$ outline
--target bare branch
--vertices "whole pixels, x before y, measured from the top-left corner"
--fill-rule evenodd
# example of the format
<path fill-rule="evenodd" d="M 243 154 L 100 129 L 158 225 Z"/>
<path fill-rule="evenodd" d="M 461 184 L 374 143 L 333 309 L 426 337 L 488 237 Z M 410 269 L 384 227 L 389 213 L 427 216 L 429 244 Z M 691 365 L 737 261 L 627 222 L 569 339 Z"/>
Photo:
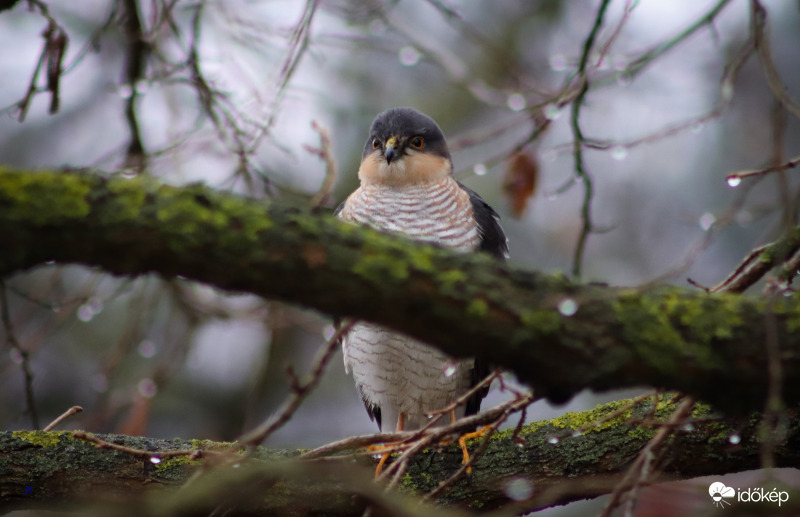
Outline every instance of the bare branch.
<path fill-rule="evenodd" d="M 59 424 L 73 415 L 83 411 L 83 408 L 79 406 L 73 406 L 54 420 L 47 426 L 42 431 L 50 431 L 56 427 Z"/>
<path fill-rule="evenodd" d="M 291 392 L 278 411 L 262 424 L 239 438 L 237 442 L 247 445 L 256 445 L 262 442 L 276 430 L 287 422 L 310 392 L 315 388 L 321 378 L 325 368 L 339 346 L 341 338 L 348 332 L 357 321 L 351 321 L 339 327 L 333 335 L 318 353 L 313 363 L 308 377 L 300 382 L 290 368 L 287 372 L 291 380 Z"/>
<path fill-rule="evenodd" d="M 579 124 L 580 110 L 589 88 L 589 81 L 587 67 L 590 55 L 600 28 L 603 23 L 604 15 L 611 0 L 603 0 L 598 10 L 593 27 L 583 45 L 583 49 L 577 73 L 577 79 L 580 86 L 577 97 L 572 101 L 571 124 L 573 135 L 573 151 L 575 166 L 575 176 L 584 184 L 584 195 L 581 210 L 582 227 L 577 242 L 573 257 L 572 270 L 573 277 L 579 278 L 581 274 L 581 267 L 586 241 L 589 235 L 594 230 L 591 214 L 591 205 L 593 194 L 593 186 L 591 177 L 586 170 L 583 157 L 584 136 Z"/>
<path fill-rule="evenodd" d="M 10 314 L 5 283 L 1 278 L 0 281 L 0 314 L 6 335 L 6 341 L 12 350 L 18 355 L 24 378 L 24 389 L 27 408 L 34 429 L 40 429 L 39 419 L 33 391 L 33 375 L 30 366 L 30 359 L 28 351 L 22 348 L 15 335 L 12 324 Z"/>

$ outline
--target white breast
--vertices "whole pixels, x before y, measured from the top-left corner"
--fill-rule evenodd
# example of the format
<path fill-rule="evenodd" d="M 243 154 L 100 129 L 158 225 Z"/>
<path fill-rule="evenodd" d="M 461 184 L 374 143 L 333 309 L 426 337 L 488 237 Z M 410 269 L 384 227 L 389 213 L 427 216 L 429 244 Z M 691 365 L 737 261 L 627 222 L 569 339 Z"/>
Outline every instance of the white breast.
<path fill-rule="evenodd" d="M 427 422 L 426 412 L 443 408 L 469 389 L 474 359 L 456 360 L 421 342 L 373 324 L 364 323 L 354 326 L 343 341 L 345 371 L 352 372 L 357 385 L 366 402 L 380 406 L 384 429 L 391 430 L 395 427 L 398 414 L 402 412 L 405 417 L 405 429 L 419 428 Z M 435 243 L 467 252 L 478 248 L 480 236 L 468 194 L 450 177 L 436 183 L 393 188 L 375 185 L 362 186 L 350 196 L 339 216 L 344 219 L 369 225 L 378 229 L 399 232 L 422 241 Z M 441 422 L 446 424 L 450 420 L 445 417 Z M 457 416 L 463 415 L 463 408 L 458 411 Z"/>
<path fill-rule="evenodd" d="M 362 186 L 351 195 L 340 215 L 343 219 L 366 224 L 378 229 L 402 233 L 418 240 L 435 243 L 462 251 L 471 251 L 478 246 L 480 239 L 477 225 L 474 220 L 469 195 L 449 176 L 441 182 L 395 188 L 377 185 Z"/>

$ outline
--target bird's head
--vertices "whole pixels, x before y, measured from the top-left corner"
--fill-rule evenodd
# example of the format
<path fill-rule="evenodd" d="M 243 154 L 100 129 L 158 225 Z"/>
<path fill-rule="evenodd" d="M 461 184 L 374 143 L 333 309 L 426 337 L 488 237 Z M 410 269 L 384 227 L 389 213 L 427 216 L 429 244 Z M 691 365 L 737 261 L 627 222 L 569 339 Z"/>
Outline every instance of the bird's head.
<path fill-rule="evenodd" d="M 399 187 L 441 180 L 452 173 L 452 164 L 448 148 L 442 131 L 433 119 L 411 108 L 393 108 L 378 115 L 372 124 L 369 136 L 366 142 L 359 171 L 359 178 L 363 184 L 380 184 L 395 187 Z"/>

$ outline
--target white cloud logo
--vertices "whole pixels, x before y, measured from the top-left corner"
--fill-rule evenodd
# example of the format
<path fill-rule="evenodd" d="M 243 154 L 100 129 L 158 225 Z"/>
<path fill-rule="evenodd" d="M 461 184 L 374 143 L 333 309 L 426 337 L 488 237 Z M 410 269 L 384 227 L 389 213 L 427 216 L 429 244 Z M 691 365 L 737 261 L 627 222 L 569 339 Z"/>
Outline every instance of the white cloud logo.
<path fill-rule="evenodd" d="M 732 504 L 724 499 L 733 498 L 737 495 L 735 489 L 726 486 L 720 482 L 714 482 L 709 487 L 709 494 L 711 497 L 715 506 L 722 507 L 726 505 Z"/>

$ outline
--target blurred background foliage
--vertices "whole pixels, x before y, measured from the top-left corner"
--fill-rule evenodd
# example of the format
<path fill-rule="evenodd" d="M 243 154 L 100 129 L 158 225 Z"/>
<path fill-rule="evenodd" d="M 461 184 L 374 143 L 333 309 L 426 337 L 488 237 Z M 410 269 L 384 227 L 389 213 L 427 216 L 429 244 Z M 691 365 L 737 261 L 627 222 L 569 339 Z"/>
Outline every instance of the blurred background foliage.
<path fill-rule="evenodd" d="M 571 115 L 582 48 L 597 15 L 599 1 L 285 0 L 19 0 L 0 12 L 0 164 L 26 168 L 86 167 L 132 175 L 144 171 L 174 184 L 198 181 L 258 198 L 290 197 L 305 203 L 319 192 L 327 173 L 313 121 L 329 133 L 336 186 L 324 200 L 332 208 L 357 186 L 356 171 L 370 122 L 377 113 L 392 106 L 413 106 L 437 119 L 448 138 L 459 179 L 482 194 L 503 216 L 514 266 L 551 272 L 572 272 L 586 191 L 575 169 Z M 738 60 L 752 38 L 754 2 L 746 0 L 613 0 L 586 66 L 590 88 L 580 108 L 585 166 L 594 190 L 589 200 L 594 227 L 582 256 L 582 279 L 637 286 L 654 279 L 686 286 L 686 277 L 708 286 L 722 280 L 751 249 L 779 236 L 786 225 L 796 224 L 798 181 L 792 170 L 746 179 L 734 189 L 725 184 L 728 173 L 783 163 L 800 152 L 800 123 L 776 102 L 757 54 Z M 88 268 L 53 264 L 6 279 L 8 311 L 16 338 L 29 356 L 38 421 L 43 426 L 73 404 L 84 407 L 65 427 L 165 437 L 231 439 L 265 419 L 287 395 L 285 365 L 304 372 L 314 352 L 333 330 L 326 316 L 242 294 L 224 293 L 177 278 L 119 279 Z M 375 430 L 338 358 L 300 411 L 266 445 L 307 447 Z M 763 0 L 771 57 L 789 95 L 800 96 L 800 2 Z M 0 424 L 5 429 L 30 428 L 19 352 L 4 343 L 0 357 Z M 564 410 L 541 402 L 527 416 L 536 420 Z M 587 394 L 572 402 L 572 409 L 594 404 L 599 396 Z"/>

